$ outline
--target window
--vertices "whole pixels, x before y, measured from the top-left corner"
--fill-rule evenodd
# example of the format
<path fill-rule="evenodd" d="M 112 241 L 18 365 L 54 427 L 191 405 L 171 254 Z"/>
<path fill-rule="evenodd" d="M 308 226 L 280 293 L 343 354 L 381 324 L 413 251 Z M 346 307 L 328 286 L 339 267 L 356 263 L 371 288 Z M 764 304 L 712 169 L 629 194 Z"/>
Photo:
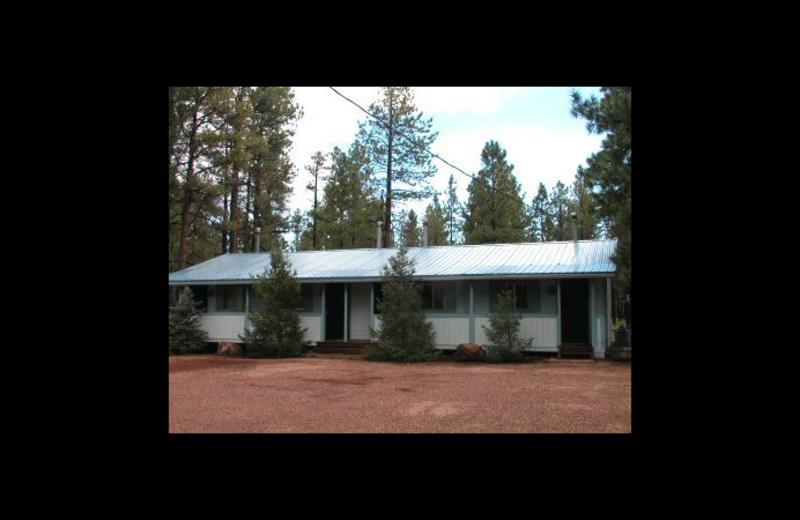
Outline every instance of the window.
<path fill-rule="evenodd" d="M 301 298 L 298 306 L 296 310 L 302 313 L 308 313 L 319 312 L 317 303 L 319 299 L 320 289 L 320 285 L 301 284 Z M 259 296 L 254 286 L 248 286 L 249 296 L 249 308 L 252 310 L 261 311 L 263 308 L 263 301 Z"/>
<path fill-rule="evenodd" d="M 493 310 L 496 306 L 499 293 L 511 289 L 514 299 L 516 310 L 525 311 L 533 313 L 540 313 L 540 298 L 539 294 L 540 288 L 540 282 L 535 281 L 529 282 L 496 282 L 492 283 L 491 298 L 491 305 Z"/>
<path fill-rule="evenodd" d="M 248 286 L 249 298 L 249 309 L 259 311 L 263 309 L 263 303 L 256 290 L 254 286 Z"/>
<path fill-rule="evenodd" d="M 298 311 L 306 313 L 311 313 L 315 311 L 315 303 L 318 298 L 317 296 L 319 285 L 301 284 L 301 292 L 302 302 L 301 300 L 302 307 Z"/>
<path fill-rule="evenodd" d="M 208 286 L 199 286 L 193 285 L 189 286 L 192 290 L 194 301 L 199 303 L 197 307 L 201 312 L 207 312 L 208 290 Z M 177 304 L 180 295 L 186 286 L 170 286 L 170 305 L 174 305 Z"/>
<path fill-rule="evenodd" d="M 423 283 L 421 292 L 422 298 L 422 309 L 437 312 L 456 312 L 457 302 L 457 284 L 453 282 L 440 282 L 436 283 Z"/>
<path fill-rule="evenodd" d="M 217 311 L 230 312 L 244 312 L 245 308 L 245 286 L 237 285 L 239 286 L 218 286 L 216 298 L 217 306 Z"/>
<path fill-rule="evenodd" d="M 434 284 L 427 283 L 423 284 L 422 297 L 422 310 L 446 310 L 446 288 L 445 284 Z"/>

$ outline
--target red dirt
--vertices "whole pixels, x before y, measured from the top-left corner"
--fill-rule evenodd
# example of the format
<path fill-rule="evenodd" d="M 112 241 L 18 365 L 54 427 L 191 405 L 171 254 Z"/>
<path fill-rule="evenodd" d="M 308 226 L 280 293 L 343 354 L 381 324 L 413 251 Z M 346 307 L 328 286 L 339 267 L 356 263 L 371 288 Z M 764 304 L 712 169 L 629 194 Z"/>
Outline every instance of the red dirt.
<path fill-rule="evenodd" d="M 607 361 L 589 362 L 548 362 L 514 365 L 493 365 L 445 362 L 406 364 L 371 362 L 360 359 L 299 358 L 270 360 L 232 359 L 213 356 L 174 356 L 169 358 L 169 433 L 192 432 L 300 432 L 445 433 L 631 432 L 631 364 Z"/>

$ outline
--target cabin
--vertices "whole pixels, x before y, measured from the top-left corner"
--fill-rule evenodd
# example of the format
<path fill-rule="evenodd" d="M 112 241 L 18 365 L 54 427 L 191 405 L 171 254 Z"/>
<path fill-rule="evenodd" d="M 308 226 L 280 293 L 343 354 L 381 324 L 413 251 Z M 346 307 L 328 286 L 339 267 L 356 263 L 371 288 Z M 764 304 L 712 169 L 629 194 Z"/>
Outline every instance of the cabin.
<path fill-rule="evenodd" d="M 487 343 L 482 325 L 486 325 L 498 292 L 513 289 L 517 313 L 521 316 L 520 334 L 524 338 L 533 338 L 530 352 L 565 354 L 584 354 L 604 359 L 611 337 L 611 282 L 616 270 L 611 258 L 616 246 L 616 239 L 526 243 L 411 247 L 407 256 L 415 261 L 415 278 L 421 283 L 424 312 L 436 331 L 437 349 L 449 350 L 464 342 Z M 381 295 L 381 270 L 398 251 L 393 248 L 304 251 L 287 253 L 301 286 L 303 303 L 299 313 L 306 331 L 305 339 L 315 351 L 358 352 L 371 341 L 370 328 L 379 329 L 381 317 L 376 305 Z M 170 291 L 176 291 L 185 286 L 192 287 L 196 300 L 203 302 L 202 325 L 213 342 L 225 341 L 238 342 L 248 323 L 247 311 L 262 304 L 254 290 L 254 277 L 261 275 L 270 264 L 270 253 L 227 253 L 169 275 Z"/>

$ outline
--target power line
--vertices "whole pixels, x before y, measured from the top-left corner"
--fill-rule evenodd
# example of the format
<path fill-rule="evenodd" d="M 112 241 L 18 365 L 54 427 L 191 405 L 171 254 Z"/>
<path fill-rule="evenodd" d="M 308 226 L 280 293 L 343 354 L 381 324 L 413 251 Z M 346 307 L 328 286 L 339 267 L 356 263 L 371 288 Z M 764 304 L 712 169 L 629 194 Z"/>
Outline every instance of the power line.
<path fill-rule="evenodd" d="M 474 181 L 480 179 L 452 164 L 437 154 L 422 146 L 417 144 L 411 139 L 410 139 L 399 130 L 395 128 L 393 131 L 403 137 L 416 148 L 420 148 L 425 152 L 438 159 L 469 178 Z M 328 87 L 338 95 L 346 100 L 358 108 L 363 112 L 377 121 L 388 130 L 390 129 L 389 125 L 376 116 L 365 109 L 355 102 L 332 87 Z M 528 205 L 520 198 L 518 199 L 489 185 L 487 181 L 486 187 L 496 193 L 521 204 L 533 214 L 534 208 Z"/>

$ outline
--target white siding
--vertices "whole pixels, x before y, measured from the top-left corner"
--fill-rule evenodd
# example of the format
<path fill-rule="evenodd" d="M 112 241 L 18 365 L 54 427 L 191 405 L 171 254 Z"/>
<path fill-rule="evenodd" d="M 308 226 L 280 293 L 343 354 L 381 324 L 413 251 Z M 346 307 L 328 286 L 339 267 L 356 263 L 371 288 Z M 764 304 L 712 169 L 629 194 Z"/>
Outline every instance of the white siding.
<path fill-rule="evenodd" d="M 242 342 L 238 335 L 244 333 L 245 314 L 206 314 L 201 317 L 201 326 L 208 334 L 210 341 L 221 341 Z"/>
<path fill-rule="evenodd" d="M 596 316 L 595 321 L 595 327 L 597 342 L 595 345 L 596 348 L 600 348 L 605 349 L 607 346 L 605 335 L 606 337 L 605 316 Z"/>
<path fill-rule="evenodd" d="M 311 341 L 316 342 L 322 340 L 321 331 L 321 316 L 316 315 L 301 315 L 301 326 L 307 328 L 307 329 L 304 335 L 304 341 Z"/>
<path fill-rule="evenodd" d="M 350 328 L 349 339 L 361 339 L 365 340 L 370 339 L 369 328 L 369 322 L 371 307 L 370 294 L 371 296 L 371 284 L 351 284 L 349 288 L 350 305 L 349 314 Z"/>
<path fill-rule="evenodd" d="M 428 316 L 427 319 L 433 326 L 436 333 L 436 346 L 450 346 L 454 347 L 469 340 L 469 317 L 454 317 Z"/>
<path fill-rule="evenodd" d="M 592 280 L 594 291 L 594 309 L 595 315 L 605 315 L 606 299 L 606 279 L 598 279 L 596 280 Z"/>
<path fill-rule="evenodd" d="M 531 350 L 547 350 L 557 348 L 557 317 L 530 317 L 523 317 L 520 322 L 520 337 L 524 339 L 534 338 Z M 475 321 L 476 329 L 475 333 L 476 343 L 483 345 L 489 343 L 482 325 L 483 326 L 489 327 L 489 321 L 488 317 L 476 317 Z"/>

